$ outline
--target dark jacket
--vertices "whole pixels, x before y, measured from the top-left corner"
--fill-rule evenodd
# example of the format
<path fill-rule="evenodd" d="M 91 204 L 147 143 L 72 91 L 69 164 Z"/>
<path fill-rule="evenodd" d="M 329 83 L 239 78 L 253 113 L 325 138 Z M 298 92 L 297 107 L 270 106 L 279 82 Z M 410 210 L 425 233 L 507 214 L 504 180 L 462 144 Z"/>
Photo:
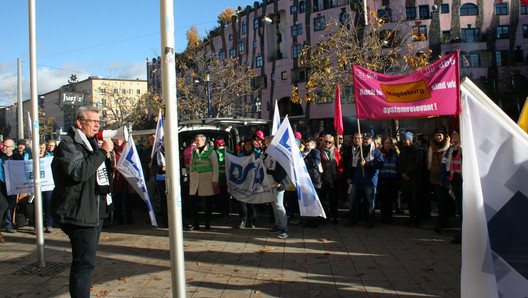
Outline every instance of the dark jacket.
<path fill-rule="evenodd" d="M 50 207 L 52 213 L 57 221 L 61 223 L 92 227 L 96 227 L 99 223 L 100 214 L 101 195 L 96 194 L 97 183 L 96 180 L 96 174 L 97 170 L 106 159 L 106 151 L 102 149 L 98 149 L 91 151 L 83 142 L 79 133 L 72 127 L 69 128 L 68 134 L 64 137 L 55 151 L 55 155 L 51 166 L 55 185 L 51 198 Z"/>
<path fill-rule="evenodd" d="M 373 154 L 373 159 L 367 161 L 363 169 L 360 164 L 360 159 L 358 162 L 357 167 L 350 167 L 348 170 L 349 177 L 353 182 L 355 184 L 368 185 L 376 187 L 378 183 L 378 179 L 379 171 L 383 166 L 383 157 L 379 149 L 375 148 Z M 366 146 L 363 146 L 363 158 L 366 160 L 370 152 L 370 145 Z"/>
<path fill-rule="evenodd" d="M 278 189 L 278 191 L 281 191 L 289 189 L 291 187 L 292 183 L 286 172 L 282 166 L 270 156 L 269 155 L 265 155 L 265 159 L 272 159 L 268 161 L 270 166 L 266 171 L 267 174 L 272 176 L 274 181 L 280 184 L 281 185 Z"/>
<path fill-rule="evenodd" d="M 419 192 L 423 180 L 422 178 L 423 174 L 422 170 L 423 162 L 423 151 L 414 144 L 408 147 L 404 146 L 400 146 L 400 155 L 398 161 L 398 172 L 400 176 L 400 187 L 401 191 L 412 192 Z M 410 180 L 406 180 L 401 177 L 405 172 L 410 178 Z M 425 179 L 429 178 L 426 175 L 424 178 Z"/>
<path fill-rule="evenodd" d="M 303 153 L 304 161 L 309 174 L 313 184 L 316 189 L 320 189 L 322 186 L 322 173 L 318 171 L 320 167 L 322 170 L 321 161 L 321 155 L 319 150 L 315 149 L 304 149 L 309 151 Z"/>

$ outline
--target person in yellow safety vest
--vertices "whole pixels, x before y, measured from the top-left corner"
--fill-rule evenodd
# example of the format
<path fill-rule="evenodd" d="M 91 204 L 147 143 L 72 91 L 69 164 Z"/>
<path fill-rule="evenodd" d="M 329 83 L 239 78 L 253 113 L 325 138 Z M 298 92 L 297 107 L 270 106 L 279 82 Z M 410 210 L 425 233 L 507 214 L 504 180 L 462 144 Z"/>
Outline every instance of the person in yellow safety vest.
<path fill-rule="evenodd" d="M 225 169 L 225 163 L 226 153 L 234 154 L 232 151 L 225 147 L 225 142 L 221 139 L 215 141 L 215 150 L 218 156 L 219 170 L 219 185 L 220 193 L 217 195 L 214 203 L 216 208 L 220 213 L 220 217 L 225 217 L 229 216 L 230 209 L 229 196 L 227 187 L 227 183 Z"/>
<path fill-rule="evenodd" d="M 192 150 L 190 180 L 190 193 L 192 204 L 192 215 L 194 223 L 193 226 L 194 230 L 199 230 L 199 225 L 198 204 L 201 203 L 205 213 L 205 230 L 211 230 L 210 221 L 214 196 L 219 193 L 219 188 L 218 184 L 219 176 L 219 167 L 217 153 L 210 146 L 206 144 L 206 137 L 200 134 L 195 137 L 195 141 L 197 146 Z"/>

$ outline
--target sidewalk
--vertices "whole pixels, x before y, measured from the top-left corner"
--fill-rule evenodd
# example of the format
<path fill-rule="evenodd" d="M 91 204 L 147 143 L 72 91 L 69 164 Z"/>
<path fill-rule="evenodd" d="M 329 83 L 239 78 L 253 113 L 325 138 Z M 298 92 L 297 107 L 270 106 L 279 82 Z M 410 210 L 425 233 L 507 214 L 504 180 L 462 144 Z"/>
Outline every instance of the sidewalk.
<path fill-rule="evenodd" d="M 288 239 L 278 239 L 275 234 L 267 234 L 268 222 L 262 218 L 257 229 L 235 229 L 239 218 L 232 216 L 224 219 L 213 219 L 213 230 L 184 232 L 185 265 L 188 297 L 439 297 L 460 297 L 461 246 L 450 244 L 451 235 L 436 235 L 431 226 L 416 227 L 378 224 L 371 230 L 361 226 L 350 228 L 344 227 L 342 221 L 337 225 L 322 225 L 317 228 L 303 228 L 299 225 L 291 225 Z M 134 225 L 114 226 L 103 229 L 97 260 L 97 266 L 94 271 L 92 296 L 119 297 L 172 297 L 168 240 L 168 229 L 155 229 L 143 221 Z M 46 268 L 37 268 L 33 265 L 37 259 L 35 236 L 30 233 L 33 228 L 25 227 L 15 234 L 2 232 L 6 241 L 0 248 L 0 297 L 69 297 L 68 288 L 69 264 L 71 257 L 68 239 L 57 227 L 52 234 L 45 234 L 45 248 Z"/>

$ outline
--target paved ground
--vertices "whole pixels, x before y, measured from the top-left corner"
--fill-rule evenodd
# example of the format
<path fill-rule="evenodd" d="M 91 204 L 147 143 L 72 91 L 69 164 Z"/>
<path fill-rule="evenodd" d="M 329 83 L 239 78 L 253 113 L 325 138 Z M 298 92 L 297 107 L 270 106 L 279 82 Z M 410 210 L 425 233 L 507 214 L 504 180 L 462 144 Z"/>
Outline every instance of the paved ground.
<path fill-rule="evenodd" d="M 347 228 L 341 222 L 337 225 L 322 225 L 317 228 L 303 228 L 299 225 L 290 225 L 290 238 L 280 239 L 267 233 L 268 220 L 262 217 L 258 223 L 262 228 L 240 230 L 232 227 L 237 224 L 237 217 L 230 217 L 213 221 L 213 230 L 184 232 L 187 297 L 460 297 L 461 246 L 449 244 L 454 230 L 441 235 L 434 233 L 430 222 L 419 228 L 400 224 L 390 225 L 377 224 L 372 230 L 362 226 Z M 146 223 L 132 225 L 112 226 L 103 230 L 97 261 L 97 268 L 94 272 L 92 296 L 119 297 L 172 297 L 168 243 L 168 230 L 152 228 Z M 45 254 L 48 267 L 40 270 L 33 265 L 36 260 L 35 236 L 30 233 L 31 229 L 27 227 L 14 234 L 2 232 L 7 242 L 0 246 L 0 297 L 68 297 L 68 282 L 70 255 L 69 243 L 66 236 L 57 228 L 52 234 L 45 234 Z M 397 222 L 403 222 L 406 218 L 399 218 Z"/>

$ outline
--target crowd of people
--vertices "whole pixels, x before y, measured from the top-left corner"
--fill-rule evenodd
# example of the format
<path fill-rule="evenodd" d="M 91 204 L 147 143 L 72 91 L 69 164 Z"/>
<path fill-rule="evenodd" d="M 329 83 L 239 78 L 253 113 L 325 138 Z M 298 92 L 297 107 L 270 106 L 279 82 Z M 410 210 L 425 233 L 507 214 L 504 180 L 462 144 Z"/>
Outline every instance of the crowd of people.
<path fill-rule="evenodd" d="M 450 217 L 457 214 L 462 217 L 462 153 L 459 130 L 454 127 L 449 135 L 445 127 L 441 126 L 435 129 L 431 141 L 425 134 L 402 133 L 399 141 L 391 137 L 374 137 L 368 133 L 350 135 L 346 143 L 345 136 L 322 132 L 312 137 L 303 137 L 298 131 L 294 134 L 312 182 L 326 214 L 327 218 L 301 217 L 295 186 L 282 165 L 265 152 L 274 139 L 259 129 L 230 149 L 222 139 L 210 139 L 198 133 L 183 152 L 182 184 L 183 226 L 186 231 L 212 228 L 213 212 L 217 212 L 219 217 L 226 217 L 233 213 L 239 215 L 238 229 L 255 228 L 259 223 L 257 219 L 260 213 L 268 213 L 270 220 L 268 233 L 276 233 L 278 238 L 288 238 L 288 225 L 301 224 L 306 228 L 327 224 L 336 224 L 344 219 L 345 226 L 364 225 L 367 229 L 376 226 L 375 211 L 379 207 L 382 224 L 393 224 L 393 214 L 403 214 L 402 202 L 407 204 L 409 214 L 406 224 L 420 226 L 423 220 L 432 217 L 431 201 L 435 200 L 438 214 L 434 229 L 438 234 L 450 226 Z M 116 168 L 126 143 L 120 139 L 98 140 L 96 136 L 99 131 L 99 110 L 92 107 L 80 107 L 77 112 L 75 123 L 59 144 L 52 140 L 40 144 L 39 153 L 40 158 L 54 156 L 51 166 L 56 189 L 42 193 L 43 213 L 43 230 L 51 234 L 55 224 L 69 237 L 72 248 L 72 261 L 70 273 L 70 293 L 74 296 L 89 296 L 89 287 L 100 233 L 107 217 L 120 224 L 133 224 L 132 197 L 137 195 Z M 227 154 L 238 156 L 252 156 L 256 159 L 262 159 L 268 184 L 272 189 L 273 200 L 269 203 L 255 204 L 235 200 L 230 197 L 225 168 Z M 166 190 L 166 165 L 163 142 L 157 151 L 153 152 L 155 135 L 150 135 L 141 139 L 137 147 L 149 192 L 155 203 L 159 227 L 168 227 L 168 214 Z M 5 139 L 0 145 L 0 215 L 7 233 L 16 233 L 18 227 L 28 223 L 18 223 L 15 219 L 15 210 L 24 195 L 8 195 L 3 164 L 9 160 L 30 160 L 32 156 L 29 140 Z M 460 243 L 459 233 L 451 242 Z M 349 208 L 345 216 L 339 212 L 343 208 Z M 0 232 L 0 243 L 5 242 Z M 30 221 L 34 215 L 25 215 Z"/>
<path fill-rule="evenodd" d="M 316 227 L 321 224 L 337 224 L 342 219 L 349 228 L 362 223 L 367 229 L 375 226 L 375 210 L 379 208 L 382 224 L 393 224 L 393 214 L 403 214 L 402 201 L 408 212 L 406 224 L 420 226 L 423 220 L 430 218 L 432 213 L 431 203 L 436 202 L 438 217 L 434 226 L 437 233 L 450 226 L 450 217 L 461 213 L 462 188 L 461 167 L 461 149 L 458 129 L 453 129 L 449 135 L 444 125 L 436 128 L 431 140 L 424 134 L 402 133 L 399 141 L 391 137 L 374 137 L 368 133 L 350 135 L 347 143 L 344 136 L 321 133 L 313 137 L 302 138 L 300 132 L 295 133 L 296 140 L 315 188 L 326 214 L 327 218 L 300 217 L 299 208 L 295 187 L 280 164 L 265 153 L 274 136 L 266 136 L 260 130 L 239 142 L 235 148 L 226 148 L 223 139 L 209 140 L 203 135 L 198 134 L 183 154 L 187 174 L 182 185 L 184 216 L 184 227 L 187 231 L 200 229 L 200 207 L 204 214 L 204 229 L 211 229 L 211 214 L 216 209 L 222 218 L 232 212 L 239 215 L 238 228 L 256 228 L 259 213 L 270 215 L 272 223 L 269 233 L 278 233 L 279 238 L 288 238 L 288 224 L 301 224 L 305 227 Z M 270 184 L 274 191 L 274 201 L 268 204 L 253 204 L 236 200 L 230 201 L 225 179 L 225 152 L 238 156 L 252 156 L 263 159 Z M 349 209 L 345 217 L 338 211 L 343 208 Z M 457 235 L 452 242 L 459 243 L 461 238 Z"/>

